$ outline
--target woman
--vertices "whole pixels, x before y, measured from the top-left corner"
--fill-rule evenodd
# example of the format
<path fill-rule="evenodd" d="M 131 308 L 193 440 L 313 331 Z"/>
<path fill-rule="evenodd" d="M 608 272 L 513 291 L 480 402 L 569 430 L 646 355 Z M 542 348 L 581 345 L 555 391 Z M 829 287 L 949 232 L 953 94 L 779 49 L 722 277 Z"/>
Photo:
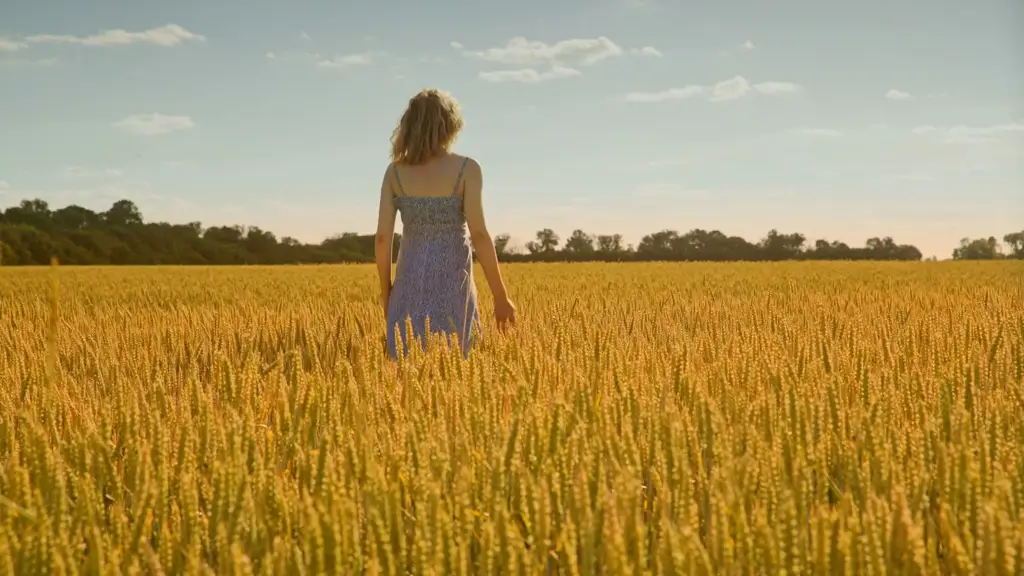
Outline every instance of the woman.
<path fill-rule="evenodd" d="M 406 355 L 410 341 L 418 337 L 424 345 L 428 322 L 431 332 L 457 337 L 464 356 L 475 343 L 470 333 L 480 328 L 472 256 L 475 251 L 494 297 L 494 312 L 499 328 L 514 323 L 516 310 L 509 298 L 500 273 L 493 241 L 486 227 L 482 205 L 482 172 L 478 163 L 471 158 L 453 154 L 449 149 L 464 125 L 458 105 L 447 93 L 436 90 L 423 90 L 412 98 L 392 136 L 391 162 L 385 172 L 381 187 L 375 253 L 381 288 L 381 301 L 387 321 L 387 342 L 391 357 L 398 358 L 398 341 Z M 403 231 L 394 284 L 391 278 L 392 250 L 396 211 L 401 211 Z M 413 334 L 406 334 L 406 318 L 411 319 Z"/>

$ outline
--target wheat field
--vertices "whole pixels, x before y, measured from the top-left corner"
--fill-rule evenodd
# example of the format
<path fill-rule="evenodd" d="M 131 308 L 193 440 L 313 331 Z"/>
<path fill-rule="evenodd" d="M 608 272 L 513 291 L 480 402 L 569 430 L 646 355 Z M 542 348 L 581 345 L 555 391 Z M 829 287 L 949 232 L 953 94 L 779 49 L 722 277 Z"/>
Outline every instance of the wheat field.
<path fill-rule="evenodd" d="M 210 268 L 0 268 L 0 574 L 1024 574 L 1024 263 L 524 264 L 504 267 L 521 319 L 515 331 L 501 336 L 487 323 L 484 342 L 468 361 L 435 341 L 396 365 L 384 357 L 383 324 L 373 266 Z M 483 316 L 490 315 L 490 295 L 477 268 Z"/>

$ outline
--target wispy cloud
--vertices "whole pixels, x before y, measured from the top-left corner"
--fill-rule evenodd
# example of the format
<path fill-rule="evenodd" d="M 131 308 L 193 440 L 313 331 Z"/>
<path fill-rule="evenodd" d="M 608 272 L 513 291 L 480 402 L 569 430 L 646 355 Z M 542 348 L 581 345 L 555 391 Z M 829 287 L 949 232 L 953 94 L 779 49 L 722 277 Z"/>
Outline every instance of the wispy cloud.
<path fill-rule="evenodd" d="M 70 44 L 86 46 L 119 46 L 135 44 L 149 44 L 166 47 L 175 46 L 184 42 L 203 42 L 207 39 L 199 34 L 194 33 L 177 24 L 169 24 L 139 32 L 134 32 L 121 29 L 105 30 L 93 35 L 83 36 L 56 34 L 41 34 L 28 36 L 23 39 L 23 43 L 34 44 Z"/>
<path fill-rule="evenodd" d="M 514 37 L 503 46 L 489 48 L 482 50 L 464 50 L 463 55 L 469 58 L 487 62 L 524 67 L 563 66 L 587 66 L 595 64 L 603 60 L 623 54 L 623 49 L 607 37 L 594 38 L 568 39 L 551 44 L 522 37 Z"/>
<path fill-rule="evenodd" d="M 485 63 L 513 67 L 508 69 L 481 72 L 478 77 L 489 82 L 517 82 L 534 84 L 544 81 L 582 75 L 581 68 L 592 66 L 604 61 L 622 56 L 628 52 L 607 37 L 566 39 L 551 44 L 519 36 L 511 39 L 504 45 L 478 50 L 467 49 L 460 41 L 449 42 L 452 48 L 459 51 L 465 58 Z M 662 53 L 654 46 L 644 46 L 628 50 L 631 55 L 643 57 L 661 57 Z"/>
<path fill-rule="evenodd" d="M 948 127 L 931 125 L 923 125 L 913 128 L 911 132 L 916 135 L 937 138 L 940 142 L 948 144 L 979 144 L 997 141 L 1010 136 L 1024 134 L 1024 123 L 1015 122 L 986 126 L 976 126 L 956 125 Z"/>
<path fill-rule="evenodd" d="M 1024 133 L 1024 123 L 1007 123 L 982 127 L 976 127 L 961 125 L 952 126 L 946 132 L 946 136 L 944 141 L 952 143 L 977 143 L 990 141 L 994 139 L 1015 134 L 1019 134 Z"/>
<path fill-rule="evenodd" d="M 163 135 L 175 132 L 190 130 L 195 127 L 195 123 L 189 116 L 177 115 L 165 115 L 157 113 L 139 114 L 130 115 L 114 123 L 114 126 L 136 134 L 151 136 Z"/>
<path fill-rule="evenodd" d="M 722 102 L 740 99 L 752 94 L 759 94 L 768 96 L 799 93 L 802 89 L 801 85 L 791 82 L 771 81 L 754 84 L 742 76 L 735 77 L 718 82 L 713 85 L 691 85 L 652 92 L 636 92 L 628 93 L 625 97 L 625 101 L 633 103 L 654 103 L 675 100 L 685 100 L 699 97 L 704 98 L 711 102 Z"/>
<path fill-rule="evenodd" d="M 29 67 L 47 67 L 56 65 L 59 61 L 55 58 L 42 58 L 38 59 L 24 58 L 0 58 L 0 68 Z"/>
<path fill-rule="evenodd" d="M 886 92 L 885 97 L 887 99 L 897 101 L 902 101 L 911 100 L 914 98 L 910 93 L 893 88 Z"/>
<path fill-rule="evenodd" d="M 659 50 L 652 46 L 643 46 L 645 47 L 631 49 L 631 53 L 635 55 L 642 56 L 659 57 L 663 57 L 663 53 L 659 51 Z"/>
<path fill-rule="evenodd" d="M 802 87 L 798 84 L 790 82 L 772 81 L 760 83 L 753 85 L 754 90 L 762 94 L 768 95 L 791 94 L 802 91 Z"/>
<path fill-rule="evenodd" d="M 0 180 L 0 190 L 7 190 L 11 189 L 11 185 L 5 180 Z"/>
<path fill-rule="evenodd" d="M 27 48 L 27 44 L 4 37 L 0 37 L 0 52 L 17 52 L 26 48 Z"/>
<path fill-rule="evenodd" d="M 706 86 L 692 85 L 676 88 L 671 88 L 654 92 L 633 92 L 626 94 L 625 101 L 633 103 L 653 103 L 674 100 L 683 100 L 701 96 L 705 94 L 707 89 Z"/>
<path fill-rule="evenodd" d="M 742 43 L 733 47 L 733 48 L 723 50 L 719 53 L 721 57 L 725 57 L 748 52 L 755 50 L 756 46 L 752 41 L 748 39 Z"/>
<path fill-rule="evenodd" d="M 344 54 L 326 55 L 322 53 L 305 49 L 285 49 L 277 51 L 268 51 L 264 53 L 264 58 L 271 62 L 283 62 L 287 61 L 303 63 L 321 68 L 332 69 L 344 69 L 373 64 L 378 58 L 386 56 L 386 52 L 374 51 L 369 51 Z M 313 41 L 307 34 L 303 33 L 300 38 L 304 44 L 309 44 Z"/>
<path fill-rule="evenodd" d="M 575 69 L 561 66 L 556 66 L 548 70 L 540 72 L 532 68 L 512 70 L 502 70 L 479 73 L 479 78 L 485 81 L 493 83 L 514 82 L 529 84 L 535 84 L 549 80 L 568 78 L 581 75 L 581 72 Z"/>
<path fill-rule="evenodd" d="M 718 82 L 711 87 L 709 101 L 716 102 L 726 101 L 738 99 L 750 93 L 752 89 L 750 82 L 745 78 L 741 76 L 736 76 L 732 78 Z"/>
<path fill-rule="evenodd" d="M 370 65 L 373 61 L 373 56 L 370 52 L 342 55 L 338 55 L 326 58 L 318 58 L 316 65 L 323 68 L 347 68 L 357 66 Z"/>

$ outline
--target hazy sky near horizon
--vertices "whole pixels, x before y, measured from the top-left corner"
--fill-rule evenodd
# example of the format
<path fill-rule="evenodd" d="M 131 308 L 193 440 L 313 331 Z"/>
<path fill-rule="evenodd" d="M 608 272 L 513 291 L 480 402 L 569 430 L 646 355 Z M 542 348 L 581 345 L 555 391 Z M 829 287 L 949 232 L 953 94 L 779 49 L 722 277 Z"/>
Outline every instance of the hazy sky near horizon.
<path fill-rule="evenodd" d="M 1024 5 L 1017 0 L 816 2 L 811 0 L 694 2 L 659 0 L 476 1 L 260 2 L 0 0 L 0 201 L 5 207 L 27 197 L 103 210 L 118 198 L 132 198 L 148 220 L 254 225 L 309 242 L 343 231 L 372 232 L 390 135 L 409 97 L 423 86 L 447 89 L 460 101 L 468 123 L 455 151 L 476 157 L 484 169 L 486 207 L 490 230 L 526 242 L 538 228 L 552 228 L 565 239 L 575 227 L 594 233 L 622 233 L 630 243 L 656 230 L 717 229 L 756 241 L 771 228 L 860 245 L 870 236 L 888 236 L 946 258 L 961 238 L 1003 234 L 1024 228 Z"/>

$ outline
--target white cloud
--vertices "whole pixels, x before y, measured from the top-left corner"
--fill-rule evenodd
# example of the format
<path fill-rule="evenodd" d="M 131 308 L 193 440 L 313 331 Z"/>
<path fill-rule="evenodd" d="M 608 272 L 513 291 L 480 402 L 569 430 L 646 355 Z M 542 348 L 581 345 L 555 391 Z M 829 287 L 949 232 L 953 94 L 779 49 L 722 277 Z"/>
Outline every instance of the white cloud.
<path fill-rule="evenodd" d="M 139 32 L 132 32 L 121 29 L 107 30 L 94 35 L 81 37 L 70 35 L 63 35 L 45 34 L 28 36 L 23 41 L 35 44 L 74 44 L 86 46 L 114 46 L 136 44 L 150 44 L 167 47 L 174 46 L 186 41 L 205 42 L 205 37 L 190 31 L 176 24 L 169 24 L 154 28 Z"/>
<path fill-rule="evenodd" d="M 299 36 L 300 40 L 304 41 L 305 42 L 312 42 L 312 39 L 310 35 L 304 31 L 302 32 L 301 32 Z"/>
<path fill-rule="evenodd" d="M 534 69 L 503 70 L 486 72 L 482 72 L 478 75 L 482 80 L 493 83 L 516 82 L 530 84 L 536 84 L 548 80 L 560 79 L 578 76 L 581 74 L 578 70 L 560 66 L 554 66 L 550 70 L 539 72 Z"/>
<path fill-rule="evenodd" d="M 0 180 L 0 190 L 7 190 L 11 189 L 11 185 L 5 180 Z"/>
<path fill-rule="evenodd" d="M 751 86 L 748 80 L 741 76 L 736 76 L 732 78 L 718 82 L 711 88 L 711 95 L 708 99 L 712 102 L 719 102 L 737 99 L 742 97 L 751 91 Z"/>
<path fill-rule="evenodd" d="M 731 49 L 720 50 L 719 55 L 723 57 L 729 57 L 735 54 L 753 51 L 757 46 L 749 39 Z"/>
<path fill-rule="evenodd" d="M 937 136 L 942 143 L 951 144 L 978 144 L 996 141 L 1003 138 L 1017 134 L 1024 134 L 1024 123 L 1016 122 L 978 127 L 974 126 L 958 125 L 947 127 L 928 125 L 917 126 L 911 130 L 913 134 L 922 136 L 931 135 Z"/>
<path fill-rule="evenodd" d="M 318 64 L 323 61 L 330 61 L 320 53 L 292 50 L 285 50 L 281 51 L 267 51 L 264 55 L 265 59 L 269 61 L 303 61 L 307 63 Z"/>
<path fill-rule="evenodd" d="M 376 63 L 383 57 L 388 56 L 387 52 L 375 50 L 346 54 L 328 55 L 315 51 L 303 49 L 285 49 L 264 52 L 265 60 L 275 62 L 297 62 L 322 68 L 337 69 L 343 69 L 360 66 L 365 66 Z M 312 40 L 302 40 L 308 45 Z"/>
<path fill-rule="evenodd" d="M 506 82 L 537 83 L 547 80 L 581 75 L 579 68 L 596 64 L 602 61 L 623 55 L 625 51 L 613 41 L 606 37 L 568 39 L 551 44 L 518 36 L 511 39 L 503 46 L 489 48 L 482 50 L 468 50 L 458 41 L 449 42 L 451 47 L 460 51 L 464 57 L 481 61 L 515 67 L 511 69 L 481 72 L 478 77 L 489 82 Z M 633 56 L 662 57 L 662 53 L 653 46 L 644 46 L 628 50 Z"/>
<path fill-rule="evenodd" d="M 702 95 L 706 92 L 706 88 L 702 86 L 692 85 L 676 88 L 672 88 L 655 92 L 636 92 L 628 93 L 625 97 L 625 101 L 633 103 L 650 103 L 661 102 L 671 100 L 680 100 L 687 99 Z"/>
<path fill-rule="evenodd" d="M 740 75 L 718 82 L 711 86 L 691 85 L 654 92 L 633 92 L 626 95 L 625 101 L 636 103 L 651 103 L 667 101 L 688 99 L 707 94 L 709 102 L 724 102 L 742 98 L 753 92 L 765 95 L 775 95 L 796 93 L 802 90 L 800 85 L 789 82 L 772 81 L 752 84 L 745 78 Z"/>
<path fill-rule="evenodd" d="M 822 128 L 814 128 L 804 127 L 796 130 L 798 133 L 810 136 L 833 137 L 839 137 L 844 136 L 842 132 L 834 129 Z"/>
<path fill-rule="evenodd" d="M 54 58 L 33 59 L 19 58 L 5 58 L 0 60 L 0 68 L 27 67 L 45 67 L 55 65 L 59 62 Z"/>
<path fill-rule="evenodd" d="M 800 92 L 803 88 L 798 84 L 789 82 L 770 81 L 756 84 L 752 87 L 760 93 L 766 95 L 789 94 Z"/>
<path fill-rule="evenodd" d="M 136 134 L 153 136 L 162 135 L 194 128 L 195 124 L 189 116 L 175 116 L 156 113 L 136 114 L 128 116 L 114 123 L 114 126 Z"/>
<path fill-rule="evenodd" d="M 27 48 L 27 45 L 25 43 L 2 37 L 0 37 L 0 52 L 16 52 Z"/>
<path fill-rule="evenodd" d="M 982 127 L 974 127 L 962 125 L 951 126 L 947 131 L 943 141 L 947 143 L 961 143 L 966 144 L 981 143 L 991 141 L 1002 136 L 1014 134 L 1024 133 L 1024 123 L 1009 123 Z"/>
<path fill-rule="evenodd" d="M 463 56 L 483 61 L 515 66 L 529 67 L 562 66 L 570 67 L 582 65 L 592 65 L 603 60 L 621 55 L 623 49 L 605 36 L 595 38 L 562 40 L 553 44 L 548 44 L 541 41 L 531 41 L 524 37 L 515 37 L 509 40 L 505 46 L 489 48 L 481 51 L 465 50 Z"/>
<path fill-rule="evenodd" d="M 631 53 L 635 55 L 642 56 L 662 57 L 664 54 L 652 46 L 645 46 L 641 48 L 635 48 L 631 49 Z"/>
<path fill-rule="evenodd" d="M 369 53 L 360 53 L 356 54 L 341 55 L 319 60 L 317 63 L 317 67 L 334 68 L 344 68 L 363 65 L 370 65 L 373 61 L 373 55 Z"/>
<path fill-rule="evenodd" d="M 896 101 L 909 100 L 913 99 L 913 97 L 910 93 L 893 88 L 888 91 L 885 95 L 887 99 Z"/>

